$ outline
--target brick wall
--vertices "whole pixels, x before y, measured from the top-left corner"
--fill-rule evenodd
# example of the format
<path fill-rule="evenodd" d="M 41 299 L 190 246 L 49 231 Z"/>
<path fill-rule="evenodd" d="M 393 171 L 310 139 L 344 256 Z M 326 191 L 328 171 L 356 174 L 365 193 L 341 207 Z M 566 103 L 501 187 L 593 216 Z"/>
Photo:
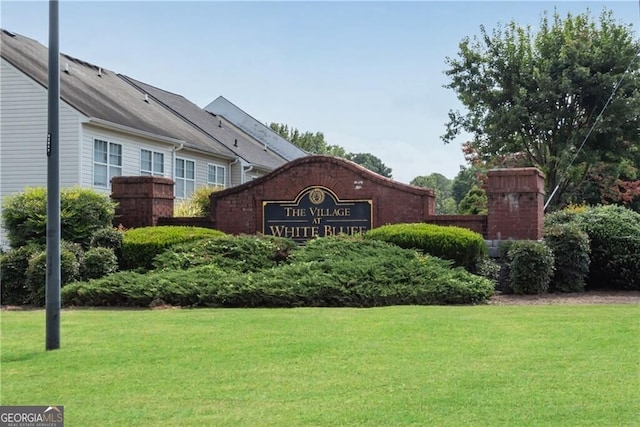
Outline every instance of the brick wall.
<path fill-rule="evenodd" d="M 249 183 L 211 194 L 211 212 L 209 218 L 173 218 L 173 181 L 167 178 L 151 177 L 117 177 L 112 179 L 112 197 L 118 204 L 115 223 L 129 228 L 156 225 L 189 225 L 216 228 L 230 234 L 253 234 L 262 231 L 263 201 L 291 201 L 304 189 L 314 186 L 328 187 L 340 200 L 372 200 L 372 228 L 387 224 L 423 222 L 467 228 L 482 234 L 489 241 L 528 239 L 541 240 L 543 231 L 544 175 L 534 168 L 498 169 L 489 171 L 487 185 L 488 215 L 434 215 L 435 201 L 432 190 L 402 184 L 376 174 L 352 162 L 329 156 L 308 156 L 288 163 L 270 174 Z"/>
<path fill-rule="evenodd" d="M 487 215 L 433 215 L 425 218 L 423 222 L 444 226 L 454 226 L 468 229 L 481 234 L 486 238 L 487 236 Z"/>
<path fill-rule="evenodd" d="M 374 173 L 361 166 L 346 160 L 329 156 L 308 156 L 290 162 L 268 175 L 251 182 L 216 193 L 211 196 L 211 219 L 219 230 L 233 234 L 247 233 L 252 234 L 262 230 L 262 201 L 291 201 L 303 190 L 311 186 L 322 186 L 332 190 L 340 200 L 372 200 L 373 212 L 372 228 L 389 223 L 419 222 L 429 215 L 433 215 L 435 208 L 435 200 L 432 190 L 402 184 Z"/>
<path fill-rule="evenodd" d="M 130 228 L 157 225 L 159 217 L 172 217 L 174 204 L 174 183 L 172 179 L 150 176 L 138 176 L 134 177 L 114 177 L 111 182 L 112 188 L 111 198 L 118 203 L 116 210 L 115 225 L 121 224 L 125 227 Z"/>
<path fill-rule="evenodd" d="M 161 226 L 189 226 L 196 227 L 209 228 L 216 229 L 215 224 L 207 217 L 159 217 L 156 225 Z"/>

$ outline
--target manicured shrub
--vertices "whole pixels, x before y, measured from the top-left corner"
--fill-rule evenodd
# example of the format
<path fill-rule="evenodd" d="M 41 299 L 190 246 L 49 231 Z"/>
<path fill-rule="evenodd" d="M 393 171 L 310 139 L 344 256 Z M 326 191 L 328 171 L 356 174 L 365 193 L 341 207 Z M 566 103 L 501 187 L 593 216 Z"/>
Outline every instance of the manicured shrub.
<path fill-rule="evenodd" d="M 99 247 L 112 249 L 115 255 L 119 265 L 121 263 L 122 255 L 122 249 L 125 229 L 121 227 L 105 227 L 94 232 L 91 239 L 90 246 L 91 248 L 95 248 Z"/>
<path fill-rule="evenodd" d="M 640 290 L 640 214 L 624 207 L 612 205 L 595 207 L 575 206 L 545 216 L 545 227 L 557 224 L 575 224 L 588 235 L 590 242 L 590 262 L 589 273 L 587 277 L 587 288 L 603 288 Z"/>
<path fill-rule="evenodd" d="M 484 277 L 490 280 L 496 285 L 500 279 L 501 269 L 501 265 L 496 261 L 488 256 L 479 261 L 474 270 L 474 274 Z"/>
<path fill-rule="evenodd" d="M 194 306 L 239 307 L 347 306 L 375 306 L 397 304 L 477 304 L 485 302 L 493 293 L 493 286 L 489 280 L 469 273 L 461 268 L 450 269 L 450 262 L 378 241 L 366 241 L 360 238 L 333 237 L 315 239 L 300 247 L 293 249 L 287 263 L 275 267 L 246 272 L 212 264 L 201 265 L 184 270 L 159 270 L 143 274 L 122 272 L 87 282 L 74 283 L 63 288 L 64 305 L 90 305 L 147 306 L 159 300 L 171 305 Z"/>
<path fill-rule="evenodd" d="M 153 261 L 155 257 L 167 249 L 175 245 L 194 241 L 219 237 L 226 235 L 222 231 L 207 228 L 180 226 L 161 226 L 157 227 L 144 227 L 126 230 L 124 236 L 122 250 L 121 269 L 126 270 L 140 269 L 143 270 L 149 270 L 153 268 Z"/>
<path fill-rule="evenodd" d="M 574 210 L 565 209 L 553 212 L 544 215 L 544 229 L 555 225 L 570 224 L 576 223 L 578 216 L 581 212 Z"/>
<path fill-rule="evenodd" d="M 25 303 L 42 307 L 45 303 L 46 287 L 46 250 L 33 254 L 29 260 L 25 276 L 26 280 L 26 285 L 29 291 L 27 302 Z M 79 263 L 74 253 L 70 250 L 63 247 L 60 252 L 61 286 L 79 279 Z"/>
<path fill-rule="evenodd" d="M 561 210 L 550 213 L 544 215 L 544 226 L 545 228 L 556 225 L 562 225 L 564 224 L 575 223 L 577 216 L 577 212 L 565 210 Z"/>
<path fill-rule="evenodd" d="M 69 284 L 62 289 L 63 305 L 88 306 L 148 307 L 154 300 L 163 300 L 166 304 L 184 306 L 198 306 L 203 290 L 212 283 L 226 283 L 229 276 L 239 274 L 234 272 L 228 273 L 214 265 L 204 265 L 186 271 L 182 270 L 158 272 L 150 272 L 145 274 L 129 271 L 118 272 L 102 278 L 84 282 L 77 282 Z"/>
<path fill-rule="evenodd" d="M 590 250 L 590 244 L 588 235 L 573 223 L 546 226 L 544 230 L 544 241 L 554 254 L 554 274 L 550 284 L 550 290 L 553 292 L 582 292 L 585 288 L 585 280 L 589 272 L 589 268 L 590 260 L 589 256 Z"/>
<path fill-rule="evenodd" d="M 510 242 L 506 256 L 509 266 L 511 290 L 516 294 L 540 294 L 548 292 L 551 279 L 553 272 L 554 258 L 551 249 L 542 242 L 524 240 Z"/>
<path fill-rule="evenodd" d="M 63 240 L 79 243 L 84 247 L 88 247 L 93 233 L 100 228 L 111 226 L 115 212 L 115 203 L 110 200 L 108 196 L 86 188 L 73 187 L 62 189 L 60 196 L 61 214 L 61 235 Z M 9 242 L 12 247 L 19 247 L 31 242 L 44 244 L 46 240 L 46 189 L 41 187 L 28 188 L 22 193 L 11 195 L 5 199 L 2 214 Z"/>
<path fill-rule="evenodd" d="M 120 251 L 122 247 L 124 236 L 124 229 L 112 227 L 107 227 L 96 230 L 93 234 L 90 241 L 90 247 L 97 247 L 110 248 L 114 250 L 114 252 Z"/>
<path fill-rule="evenodd" d="M 118 261 L 113 249 L 102 247 L 95 247 L 87 250 L 84 255 L 80 269 L 80 275 L 83 280 L 96 279 L 116 272 L 118 268 Z"/>
<path fill-rule="evenodd" d="M 365 238 L 385 241 L 404 248 L 411 248 L 420 250 L 424 253 L 444 259 L 453 261 L 455 265 L 463 267 L 469 271 L 473 271 L 481 260 L 487 256 L 487 248 L 482 235 L 464 228 L 421 223 L 412 224 L 398 224 L 382 226 L 369 231 L 365 234 Z"/>
<path fill-rule="evenodd" d="M 84 248 L 88 248 L 93 234 L 98 230 L 112 225 L 115 213 L 115 208 L 116 204 L 107 195 L 85 188 L 74 187 L 61 190 L 61 215 L 62 237 L 64 240 L 81 244 Z"/>
<path fill-rule="evenodd" d="M 636 290 L 640 290 L 640 214 L 624 207 L 612 205 L 592 207 L 577 215 L 577 225 L 589 235 L 591 250 L 590 255 L 591 261 L 587 285 L 591 288 L 606 288 Z"/>
<path fill-rule="evenodd" d="M 10 250 L 0 256 L 0 274 L 1 290 L 0 303 L 4 305 L 19 305 L 26 304 L 29 300 L 30 292 L 26 282 L 26 274 L 29 264 L 29 259 L 36 253 L 43 251 L 43 246 L 36 244 L 28 244 L 28 245 Z"/>
<path fill-rule="evenodd" d="M 83 248 L 79 243 L 71 242 L 64 240 L 61 243 L 61 250 L 65 250 L 71 252 L 75 257 L 80 265 L 83 261 L 85 252 Z"/>
<path fill-rule="evenodd" d="M 2 211 L 3 225 L 7 232 L 7 237 L 12 248 L 17 248 L 32 243 L 44 244 L 46 240 L 46 207 L 47 203 L 46 194 L 46 189 L 42 187 L 28 187 L 23 193 L 19 193 L 8 196 L 4 199 L 4 203 Z"/>
<path fill-rule="evenodd" d="M 154 265 L 156 269 L 185 269 L 201 265 L 214 264 L 224 268 L 231 269 L 243 272 L 254 271 L 275 266 L 279 261 L 278 254 L 285 258 L 291 248 L 295 246 L 295 241 L 269 236 L 223 236 L 213 239 L 202 240 L 173 246 L 155 258 Z"/>

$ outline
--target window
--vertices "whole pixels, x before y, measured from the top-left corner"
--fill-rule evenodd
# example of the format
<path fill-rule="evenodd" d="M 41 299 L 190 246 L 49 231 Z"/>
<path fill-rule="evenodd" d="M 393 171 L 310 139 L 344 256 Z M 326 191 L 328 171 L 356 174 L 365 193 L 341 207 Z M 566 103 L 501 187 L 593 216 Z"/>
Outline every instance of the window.
<path fill-rule="evenodd" d="M 223 166 L 212 164 L 208 164 L 208 168 L 207 181 L 208 185 L 218 186 L 225 187 L 226 168 Z"/>
<path fill-rule="evenodd" d="M 94 186 L 108 188 L 110 187 L 111 178 L 122 175 L 122 145 L 105 141 L 104 140 L 94 139 Z"/>
<path fill-rule="evenodd" d="M 195 186 L 195 161 L 180 158 L 176 158 L 175 171 L 175 196 L 178 198 L 188 198 L 193 193 Z"/>
<path fill-rule="evenodd" d="M 149 151 L 151 150 L 141 149 L 140 174 L 143 175 L 151 175 L 164 176 L 164 153 Z"/>

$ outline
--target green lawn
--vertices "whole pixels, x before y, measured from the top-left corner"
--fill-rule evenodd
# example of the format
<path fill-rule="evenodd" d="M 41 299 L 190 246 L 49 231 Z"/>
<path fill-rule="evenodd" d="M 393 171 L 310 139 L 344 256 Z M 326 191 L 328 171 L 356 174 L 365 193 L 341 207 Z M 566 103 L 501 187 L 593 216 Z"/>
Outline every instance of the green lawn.
<path fill-rule="evenodd" d="M 141 311 L 91 310 L 63 310 L 60 350 L 44 352 L 44 311 L 1 312 L 1 405 L 65 405 L 66 426 L 130 425 L 259 426 L 342 425 L 491 426 L 640 426 L 640 305 L 604 305 L 600 306 L 536 306 L 392 307 L 368 309 L 217 309 Z"/>

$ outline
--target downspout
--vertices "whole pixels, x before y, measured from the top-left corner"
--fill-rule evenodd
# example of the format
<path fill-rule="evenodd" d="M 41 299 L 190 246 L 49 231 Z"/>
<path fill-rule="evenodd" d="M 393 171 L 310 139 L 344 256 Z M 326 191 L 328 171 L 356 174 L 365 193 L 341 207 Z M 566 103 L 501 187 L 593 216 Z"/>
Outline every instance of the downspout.
<path fill-rule="evenodd" d="M 251 171 L 252 170 L 254 166 L 253 165 L 249 165 L 247 169 L 246 168 L 245 170 L 243 165 L 242 174 L 242 183 L 248 182 L 246 180 L 246 173 Z"/>
<path fill-rule="evenodd" d="M 229 174 L 228 179 L 229 187 L 232 187 L 232 166 L 239 162 L 241 158 L 237 157 L 236 156 L 235 160 L 229 163 Z"/>

